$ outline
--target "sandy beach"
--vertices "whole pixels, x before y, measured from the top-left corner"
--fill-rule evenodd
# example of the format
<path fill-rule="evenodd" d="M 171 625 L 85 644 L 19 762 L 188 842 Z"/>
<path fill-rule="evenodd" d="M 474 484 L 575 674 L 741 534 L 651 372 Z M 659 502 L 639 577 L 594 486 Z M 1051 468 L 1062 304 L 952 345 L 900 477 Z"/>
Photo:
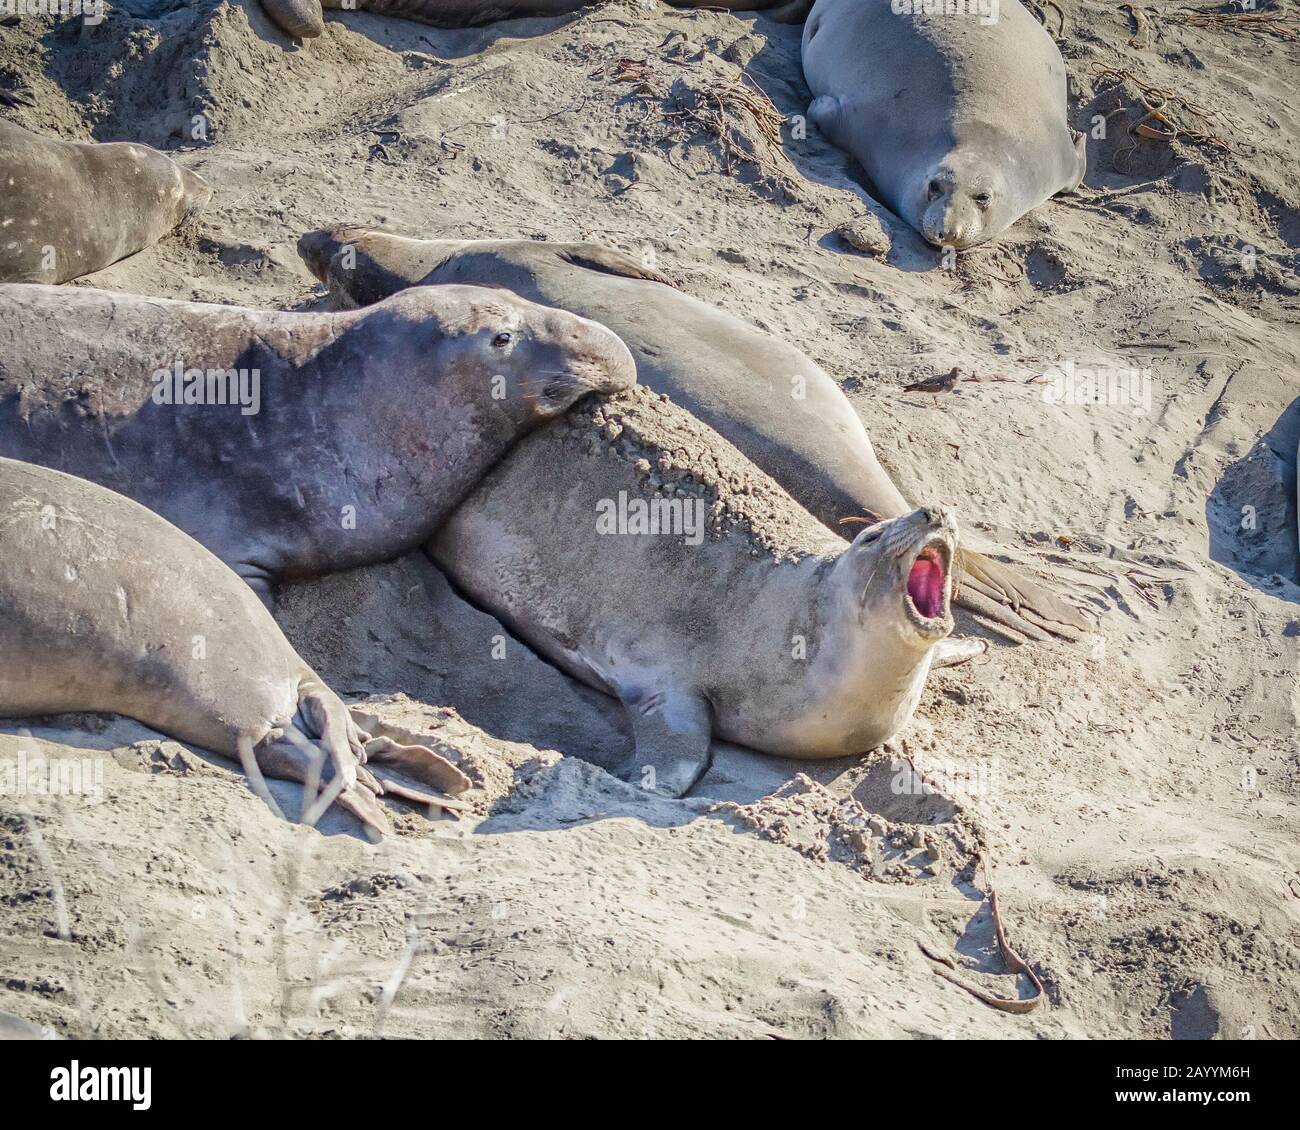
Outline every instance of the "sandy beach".
<path fill-rule="evenodd" d="M 397 834 L 373 845 L 335 811 L 316 830 L 276 819 L 232 764 L 122 719 L 82 716 L 0 722 L 0 762 L 25 767 L 0 799 L 0 1009 L 65 1037 L 804 1037 L 1272 1039 L 1300 1037 L 1300 679 L 1295 449 L 1300 438 L 1300 113 L 1295 100 L 1300 24 L 1178 19 L 1175 5 L 1149 5 L 1140 26 L 1110 1 L 1064 0 L 1042 6 L 1071 74 L 1070 120 L 1090 136 L 1086 182 L 945 268 L 937 251 L 868 196 L 855 163 L 807 124 L 799 28 L 766 18 L 619 0 L 574 15 L 451 31 L 364 13 L 330 12 L 324 36 L 295 46 L 251 0 L 122 1 L 98 24 L 26 15 L 0 33 L 0 83 L 27 95 L 6 118 L 53 137 L 156 145 L 210 182 L 215 194 L 195 225 L 75 285 L 272 309 L 322 309 L 324 292 L 294 252 L 302 232 L 349 221 L 420 237 L 593 240 L 651 263 L 682 289 L 798 346 L 836 379 L 860 415 L 884 464 L 909 500 L 946 505 L 1000 557 L 1073 591 L 1099 622 L 1081 642 L 1016 645 L 961 611 L 957 631 L 991 643 L 975 663 L 934 672 L 902 737 L 862 759 L 800 763 L 721 744 L 707 777 L 681 802 L 652 796 L 610 775 L 632 741 L 617 702 L 568 678 L 461 596 L 424 554 L 280 588 L 274 614 L 295 646 L 335 689 L 396 731 L 437 743 L 475 782 L 460 820 L 392 807 Z M 1131 136 L 1143 85 L 1172 92 L 1209 116 L 1173 143 Z M 1030 998 L 1033 985 L 1004 967 L 985 894 L 993 886 L 1010 942 L 1042 981 L 1045 1001 L 1025 1015 L 998 1011 L 947 977 L 1003 998 Z M 82 776 L 77 796 L 24 787 L 62 768 Z M 957 367 L 969 378 L 941 396 L 901 390 Z M 301 790 L 272 782 L 273 794 L 292 812 Z"/>

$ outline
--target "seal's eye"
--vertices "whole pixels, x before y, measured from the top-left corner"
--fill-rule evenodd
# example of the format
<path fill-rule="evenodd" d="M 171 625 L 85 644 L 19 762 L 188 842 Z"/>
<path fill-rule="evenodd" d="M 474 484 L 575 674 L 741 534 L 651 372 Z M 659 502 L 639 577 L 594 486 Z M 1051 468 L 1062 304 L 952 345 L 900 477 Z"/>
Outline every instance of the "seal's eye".
<path fill-rule="evenodd" d="M 937 179 L 932 179 L 928 185 L 928 195 L 930 199 L 938 198 L 943 192 L 943 184 Z"/>
<path fill-rule="evenodd" d="M 506 346 L 512 341 L 512 335 L 508 332 L 503 332 L 497 333 L 492 342 L 492 346 L 500 348 Z"/>
<path fill-rule="evenodd" d="M 975 203 L 982 209 L 987 208 L 991 203 L 991 196 L 988 192 L 977 194 L 974 198 Z"/>

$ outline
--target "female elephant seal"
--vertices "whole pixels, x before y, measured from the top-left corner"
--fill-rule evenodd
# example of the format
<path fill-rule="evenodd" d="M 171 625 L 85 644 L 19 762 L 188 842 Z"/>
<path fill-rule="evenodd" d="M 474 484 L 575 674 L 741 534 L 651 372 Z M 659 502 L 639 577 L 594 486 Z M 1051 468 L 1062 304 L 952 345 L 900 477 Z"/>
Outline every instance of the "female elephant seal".
<path fill-rule="evenodd" d="M 212 196 L 206 181 L 150 147 L 131 143 L 80 143 L 48 138 L 27 131 L 10 122 L 0 121 L 0 282 L 64 282 L 98 270 L 151 245 L 182 222 L 198 213 Z"/>
<path fill-rule="evenodd" d="M 804 76 L 815 98 L 808 115 L 829 140 L 858 160 L 883 202 L 933 244 L 962 250 L 990 239 L 1054 194 L 1078 187 L 1086 168 L 1086 137 L 1070 129 L 1067 120 L 1066 69 L 1054 39 L 1017 0 L 817 0 L 805 26 L 802 48 Z"/>
<path fill-rule="evenodd" d="M 376 796 L 388 793 L 425 804 L 436 799 L 374 775 L 359 762 L 389 761 L 436 788 L 458 793 L 469 786 L 468 777 L 431 750 L 371 738 L 354 725 L 344 704 L 300 658 L 252 591 L 207 550 L 146 508 L 101 486 L 45 468 L 0 458 L 0 700 L 0 715 L 13 718 L 84 710 L 126 715 L 169 735 L 242 762 L 256 782 L 258 768 L 269 775 L 307 783 L 332 781 L 309 815 L 334 799 L 376 833 L 391 829 Z"/>
<path fill-rule="evenodd" d="M 637 748 L 620 775 L 667 795 L 682 796 L 707 768 L 711 735 L 772 754 L 813 759 L 862 754 L 887 740 L 905 724 L 915 707 L 939 645 L 950 663 L 982 652 L 983 641 L 949 642 L 955 522 L 944 510 L 925 509 L 872 526 L 848 544 L 828 531 L 728 442 L 667 398 L 636 388 L 604 403 L 577 406 L 561 421 L 524 441 L 463 504 L 427 548 L 459 588 L 569 674 L 620 699 L 628 712 Z"/>
<path fill-rule="evenodd" d="M 395 16 L 444 28 L 461 28 L 518 18 L 566 15 L 594 5 L 599 0 L 262 0 L 263 9 L 282 30 L 297 38 L 314 38 L 324 32 L 324 9 L 363 10 L 377 14 Z M 805 18 L 813 0 L 665 0 L 670 6 L 687 9 L 705 7 L 734 10 L 762 10 L 780 22 L 797 23 Z"/>
<path fill-rule="evenodd" d="M 640 383 L 669 396 L 719 432 L 831 529 L 842 532 L 844 517 L 866 513 L 876 517 L 899 517 L 912 509 L 877 460 L 862 420 L 833 379 L 802 352 L 729 314 L 667 286 L 664 277 L 617 252 L 595 245 L 509 240 L 416 240 L 358 227 L 342 227 L 306 234 L 298 250 L 314 273 L 329 286 L 335 305 L 370 304 L 413 284 L 498 284 L 533 300 L 594 318 L 620 335 L 634 352 Z M 1042 586 L 965 546 L 961 553 L 966 578 L 958 602 L 1021 636 L 1042 641 L 1052 634 L 1074 637 L 1090 625 L 1080 612 Z"/>
<path fill-rule="evenodd" d="M 614 333 L 581 317 L 528 302 L 503 290 L 466 286 L 411 289 L 369 309 L 341 314 L 266 312 L 77 288 L 3 285 L 0 289 L 0 455 L 49 466 L 109 486 L 158 512 L 221 557 L 267 599 L 272 579 L 319 574 L 388 559 L 419 545 L 521 434 L 568 409 L 582 394 L 623 390 L 635 381 L 635 364 Z"/>

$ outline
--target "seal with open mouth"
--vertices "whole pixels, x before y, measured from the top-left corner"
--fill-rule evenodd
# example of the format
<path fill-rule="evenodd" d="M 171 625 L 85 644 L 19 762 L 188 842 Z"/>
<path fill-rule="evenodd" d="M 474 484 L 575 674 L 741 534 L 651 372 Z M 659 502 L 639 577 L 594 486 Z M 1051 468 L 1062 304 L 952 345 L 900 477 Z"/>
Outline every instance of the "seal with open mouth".
<path fill-rule="evenodd" d="M 619 775 L 669 796 L 683 795 L 707 769 L 711 736 L 780 756 L 821 759 L 866 753 L 895 735 L 913 713 L 932 664 L 959 662 L 985 651 L 983 640 L 950 641 L 956 522 L 943 508 L 923 508 L 862 530 L 851 544 L 831 533 L 726 440 L 668 399 L 640 387 L 602 402 L 578 405 L 560 422 L 529 437 L 472 493 L 427 547 L 457 588 L 567 673 L 623 701 L 637 744 Z"/>
<path fill-rule="evenodd" d="M 596 244 L 519 240 L 436 240 L 408 238 L 361 226 L 346 225 L 307 233 L 299 241 L 299 253 L 315 275 L 329 286 L 332 303 L 344 308 L 378 301 L 406 287 L 472 283 L 503 286 L 529 299 L 593 318 L 619 335 L 635 355 L 640 383 L 671 398 L 725 437 L 833 531 L 844 532 L 843 519 L 864 514 L 880 518 L 898 517 L 914 509 L 877 460 L 869 434 L 855 409 L 830 375 L 799 349 L 726 312 L 671 287 L 664 276 L 624 254 Z M 977 551 L 966 539 L 959 552 L 964 580 L 958 603 L 992 621 L 1015 639 L 1076 638 L 1091 626 L 1079 609 L 1030 577 Z"/>
<path fill-rule="evenodd" d="M 0 121 L 0 282 L 60 283 L 94 272 L 151 245 L 206 206 L 212 191 L 203 179 L 151 147 L 133 143 L 81 143 L 40 136 L 7 121 Z"/>

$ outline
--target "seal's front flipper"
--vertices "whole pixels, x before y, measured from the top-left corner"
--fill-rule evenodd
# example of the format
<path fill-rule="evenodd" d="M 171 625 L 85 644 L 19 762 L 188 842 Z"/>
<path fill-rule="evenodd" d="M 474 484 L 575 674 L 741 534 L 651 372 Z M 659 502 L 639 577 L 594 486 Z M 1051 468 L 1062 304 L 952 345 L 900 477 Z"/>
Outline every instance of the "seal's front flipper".
<path fill-rule="evenodd" d="M 559 250 L 560 257 L 574 266 L 617 276 L 660 283 L 670 286 L 675 285 L 667 276 L 619 251 L 591 243 L 571 244 Z"/>
<path fill-rule="evenodd" d="M 615 771 L 622 779 L 663 796 L 681 798 L 708 770 L 711 723 L 709 705 L 703 697 L 688 691 L 668 690 L 623 700 L 631 721 L 636 744 L 635 752 Z"/>
<path fill-rule="evenodd" d="M 939 642 L 935 647 L 930 669 L 935 669 L 963 664 L 986 653 L 988 649 L 987 641 L 977 638 L 967 638 L 955 639 L 950 637 Z"/>
<path fill-rule="evenodd" d="M 831 95 L 820 95 L 813 100 L 808 109 L 808 117 L 817 128 L 831 143 L 841 147 L 840 140 L 843 135 L 843 105 L 839 98 Z"/>
<path fill-rule="evenodd" d="M 1074 192 L 1084 179 L 1087 168 L 1087 133 L 1071 130 L 1077 164 L 1075 172 L 1071 179 L 1061 191 L 1066 192 Z"/>
<path fill-rule="evenodd" d="M 262 6 L 267 15 L 283 30 L 293 38 L 316 38 L 324 32 L 324 21 L 321 0 L 262 0 Z"/>

